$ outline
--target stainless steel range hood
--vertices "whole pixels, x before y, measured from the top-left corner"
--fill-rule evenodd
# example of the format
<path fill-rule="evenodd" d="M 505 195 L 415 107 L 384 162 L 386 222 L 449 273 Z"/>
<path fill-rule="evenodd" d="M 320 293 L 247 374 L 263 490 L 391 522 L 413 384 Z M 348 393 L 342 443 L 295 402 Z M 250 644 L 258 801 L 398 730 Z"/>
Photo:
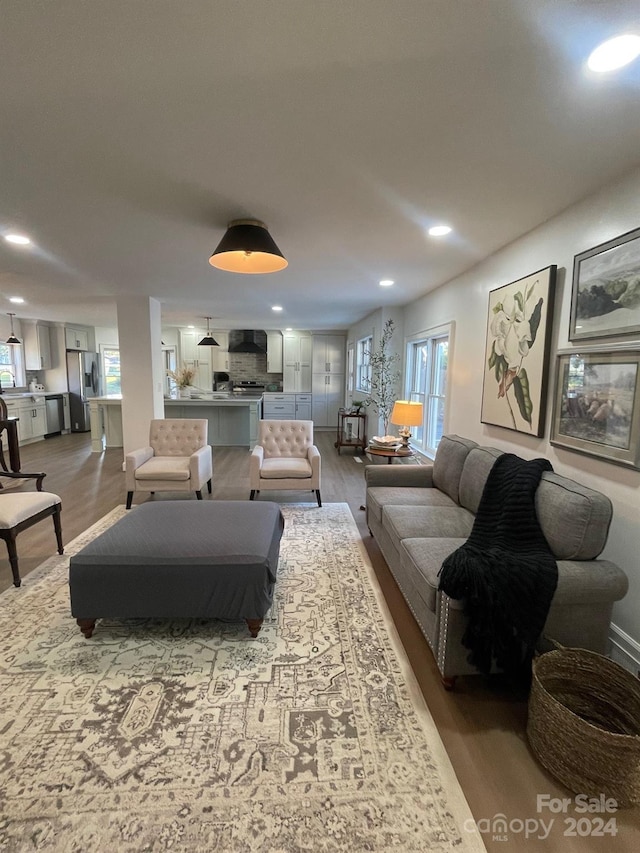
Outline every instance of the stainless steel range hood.
<path fill-rule="evenodd" d="M 266 354 L 266 332 L 259 330 L 230 331 L 229 348 L 229 353 L 241 353 Z"/>

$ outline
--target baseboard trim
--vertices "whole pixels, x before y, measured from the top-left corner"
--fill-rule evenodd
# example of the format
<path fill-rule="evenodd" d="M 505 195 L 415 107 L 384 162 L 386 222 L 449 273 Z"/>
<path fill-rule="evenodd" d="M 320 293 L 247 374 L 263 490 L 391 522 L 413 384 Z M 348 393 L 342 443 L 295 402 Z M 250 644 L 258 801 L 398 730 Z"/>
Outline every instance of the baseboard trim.
<path fill-rule="evenodd" d="M 622 665 L 634 675 L 640 674 L 640 644 L 624 631 L 612 623 L 610 627 L 610 648 L 609 655 L 611 659 Z"/>

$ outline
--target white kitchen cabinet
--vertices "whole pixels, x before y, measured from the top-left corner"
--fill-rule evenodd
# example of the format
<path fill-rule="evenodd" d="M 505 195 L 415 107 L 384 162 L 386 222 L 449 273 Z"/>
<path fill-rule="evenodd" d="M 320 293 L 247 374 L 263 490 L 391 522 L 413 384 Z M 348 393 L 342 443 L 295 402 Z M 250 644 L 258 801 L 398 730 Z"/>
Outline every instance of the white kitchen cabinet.
<path fill-rule="evenodd" d="M 67 350 L 74 350 L 89 351 L 89 335 L 88 330 L 71 327 L 65 327 L 65 341 Z"/>
<path fill-rule="evenodd" d="M 199 347 L 198 343 L 207 332 L 202 329 L 180 330 L 180 366 L 184 364 L 195 369 L 195 378 L 192 385 L 207 391 L 212 390 L 212 368 L 211 353 L 212 347 Z"/>
<path fill-rule="evenodd" d="M 345 377 L 345 337 L 341 335 L 332 335 L 316 334 L 311 337 L 313 342 L 312 377 L 313 407 L 312 408 L 314 425 L 318 427 L 336 427 L 339 409 L 343 404 Z"/>
<path fill-rule="evenodd" d="M 23 336 L 25 360 L 25 367 L 29 370 L 36 370 L 51 369 L 52 365 L 51 353 L 50 334 L 49 327 L 40 323 L 28 323 L 23 320 Z"/>
<path fill-rule="evenodd" d="M 18 438 L 20 444 L 36 439 L 43 438 L 46 432 L 46 406 L 44 397 L 26 397 L 13 400 L 5 400 L 9 417 L 18 417 Z"/>
<path fill-rule="evenodd" d="M 286 332 L 283 337 L 283 390 L 289 392 L 311 392 L 311 365 L 312 339 L 310 333 Z"/>
<path fill-rule="evenodd" d="M 262 415 L 263 419 L 290 420 L 295 419 L 296 399 L 296 395 L 291 393 L 282 393 L 268 392 L 263 395 Z"/>
<path fill-rule="evenodd" d="M 312 394 L 303 394 L 297 393 L 295 396 L 296 400 L 295 409 L 295 419 L 304 420 L 312 420 Z"/>
<path fill-rule="evenodd" d="M 283 339 L 282 332 L 267 332 L 267 373 L 283 373 Z"/>
<path fill-rule="evenodd" d="M 343 404 L 345 379 L 344 374 L 319 373 L 321 374 L 313 374 L 312 411 L 312 418 L 315 427 L 335 427 L 338 419 L 338 411 Z"/>
<path fill-rule="evenodd" d="M 314 334 L 312 337 L 313 355 L 312 360 L 312 374 L 318 374 L 325 373 L 344 374 L 345 370 L 345 351 L 346 341 L 344 336 L 340 335 L 334 335 Z"/>
<path fill-rule="evenodd" d="M 210 347 L 212 371 L 216 371 L 229 372 L 230 361 L 229 350 L 229 332 L 220 330 L 212 330 L 211 334 L 220 346 L 216 347 Z"/>

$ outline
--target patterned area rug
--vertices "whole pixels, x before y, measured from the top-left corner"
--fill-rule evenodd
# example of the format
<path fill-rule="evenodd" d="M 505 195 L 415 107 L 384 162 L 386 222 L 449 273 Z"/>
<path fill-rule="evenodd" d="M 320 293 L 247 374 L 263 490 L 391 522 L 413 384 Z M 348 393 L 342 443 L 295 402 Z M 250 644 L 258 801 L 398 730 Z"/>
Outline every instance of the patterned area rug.
<path fill-rule="evenodd" d="M 67 546 L 65 557 L 54 556 L 25 578 L 22 588 L 6 590 L 0 601 L 0 851 L 110 851 L 273 851 L 484 851 L 480 837 L 467 831 L 471 815 L 434 725 L 413 678 L 347 504 L 284 505 L 285 525 L 274 605 L 257 639 L 251 639 L 244 623 L 198 620 L 101 620 L 92 639 L 85 641 L 70 614 L 67 579 L 68 557 L 124 515 L 123 507 L 115 510 Z"/>

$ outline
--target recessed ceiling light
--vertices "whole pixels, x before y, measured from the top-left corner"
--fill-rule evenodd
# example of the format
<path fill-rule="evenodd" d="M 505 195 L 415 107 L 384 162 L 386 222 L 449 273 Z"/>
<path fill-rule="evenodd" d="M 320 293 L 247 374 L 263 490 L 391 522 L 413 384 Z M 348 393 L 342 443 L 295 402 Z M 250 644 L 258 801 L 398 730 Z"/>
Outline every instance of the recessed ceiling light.
<path fill-rule="evenodd" d="M 278 305 L 274 305 L 273 307 L 272 305 L 272 311 L 279 312 L 283 310 L 283 307 Z"/>
<path fill-rule="evenodd" d="M 189 329 L 193 329 L 195 328 L 194 325 L 188 325 L 187 328 Z"/>
<path fill-rule="evenodd" d="M 386 279 L 384 280 L 380 280 L 379 285 L 384 287 L 388 287 L 393 285 L 395 283 L 394 280 Z"/>
<path fill-rule="evenodd" d="M 30 239 L 24 235 L 16 234 L 9 234 L 5 236 L 5 240 L 11 243 L 18 245 L 27 245 L 31 243 Z"/>
<path fill-rule="evenodd" d="M 13 303 L 21 304 L 25 302 L 24 298 L 20 297 L 10 297 L 9 301 Z"/>
<path fill-rule="evenodd" d="M 640 55 L 640 35 L 630 34 L 625 34 L 610 39 L 599 45 L 590 55 L 587 62 L 588 67 L 595 72 L 606 72 L 620 68 L 630 63 Z"/>
<path fill-rule="evenodd" d="M 444 236 L 448 234 L 452 231 L 451 227 L 444 225 L 438 225 L 432 227 L 428 229 L 428 234 L 431 236 Z"/>
<path fill-rule="evenodd" d="M 292 331 L 292 327 L 287 327 L 286 326 L 285 331 Z"/>

